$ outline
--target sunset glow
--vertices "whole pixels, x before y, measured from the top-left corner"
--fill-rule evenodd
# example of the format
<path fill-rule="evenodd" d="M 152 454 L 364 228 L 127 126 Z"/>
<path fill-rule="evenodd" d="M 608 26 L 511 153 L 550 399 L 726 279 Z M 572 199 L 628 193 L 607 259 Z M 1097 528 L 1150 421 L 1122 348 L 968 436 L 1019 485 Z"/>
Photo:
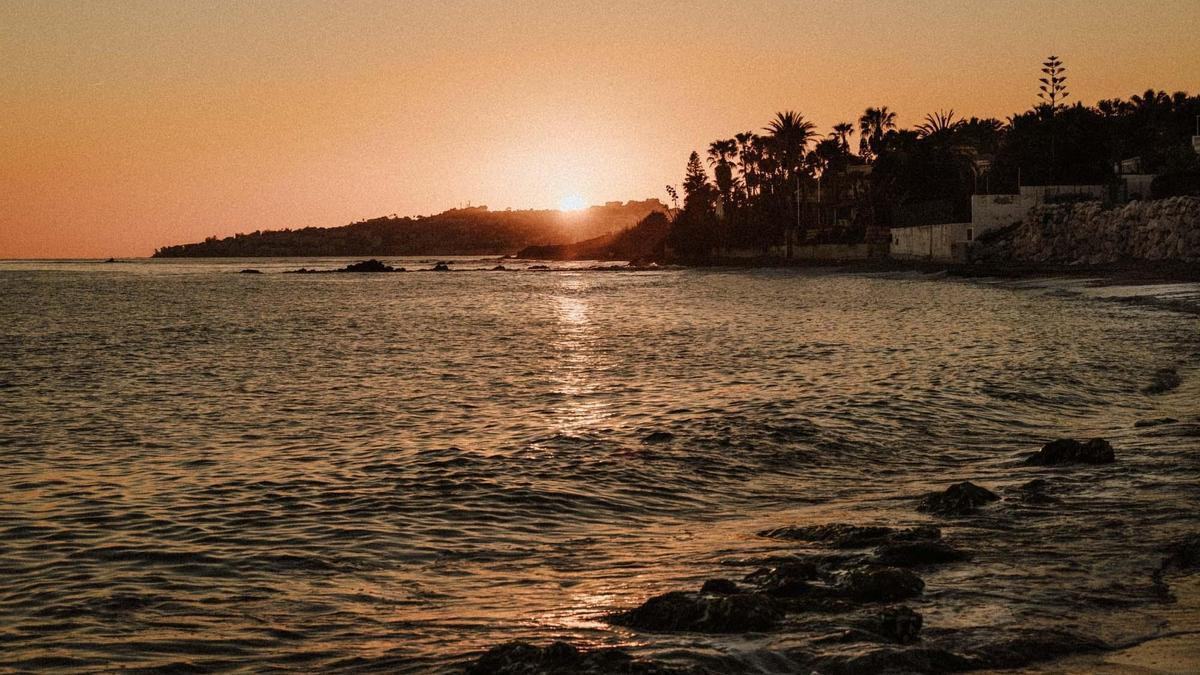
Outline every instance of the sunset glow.
<path fill-rule="evenodd" d="M 1008 115 L 1033 104 L 1039 60 L 1053 49 L 1071 64 L 1073 100 L 1088 102 L 1154 88 L 1192 89 L 1200 79 L 1199 5 L 1192 0 L 1147 3 L 1085 2 L 923 3 L 919 9 L 895 2 L 644 5 L 449 2 L 101 3 L 20 0 L 0 4 L 0 57 L 6 65 L 0 93 L 0 257 L 147 256 L 157 246 L 262 229 L 334 226 L 383 214 L 429 214 L 469 202 L 494 208 L 555 208 L 566 194 L 583 193 L 591 203 L 665 196 L 663 186 L 676 181 L 689 152 L 716 138 L 759 127 L 778 110 L 795 107 L 824 131 L 871 105 L 886 104 L 908 125 L 930 110 L 953 108 L 959 115 Z"/>
<path fill-rule="evenodd" d="M 587 203 L 584 197 L 578 194 L 572 194 L 563 197 L 559 202 L 558 209 L 565 211 L 577 211 L 586 208 Z"/>

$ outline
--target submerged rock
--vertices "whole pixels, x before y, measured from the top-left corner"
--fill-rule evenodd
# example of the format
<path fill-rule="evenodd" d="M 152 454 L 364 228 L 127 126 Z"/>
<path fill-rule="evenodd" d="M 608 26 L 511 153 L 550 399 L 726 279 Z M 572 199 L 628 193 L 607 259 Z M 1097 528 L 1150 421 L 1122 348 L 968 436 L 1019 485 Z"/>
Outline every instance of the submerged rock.
<path fill-rule="evenodd" d="M 1200 568 L 1200 533 L 1192 533 L 1168 547 L 1167 554 L 1161 566 L 1162 570 L 1172 569 L 1189 570 Z"/>
<path fill-rule="evenodd" d="M 924 647 L 900 648 L 893 647 L 849 654 L 818 657 L 805 665 L 812 671 L 824 675 L 875 675 L 881 673 L 953 673 L 979 668 L 975 661 L 944 649 Z"/>
<path fill-rule="evenodd" d="M 582 651 L 565 642 L 557 641 L 545 647 L 539 647 L 523 641 L 512 641 L 491 649 L 465 668 L 467 675 L 593 675 L 623 673 L 634 675 L 698 675 L 707 671 L 695 668 L 681 669 L 636 659 L 623 649 L 611 648 Z"/>
<path fill-rule="evenodd" d="M 861 526 L 843 523 L 806 526 L 789 526 L 760 531 L 758 535 L 770 538 L 785 539 L 824 543 L 834 548 L 864 548 L 892 541 L 910 541 L 941 538 L 940 530 L 936 527 L 922 526 L 900 530 L 884 526 Z"/>
<path fill-rule="evenodd" d="M 642 438 L 642 444 L 652 444 L 671 442 L 675 437 L 673 433 L 666 431 L 655 431 Z"/>
<path fill-rule="evenodd" d="M 544 271 L 548 271 L 551 269 L 548 265 L 537 264 L 536 265 L 532 265 L 527 268 L 527 270 Z"/>
<path fill-rule="evenodd" d="M 1134 425 L 1135 428 L 1142 428 L 1177 423 L 1179 420 L 1169 417 L 1163 417 L 1161 418 L 1145 419 L 1136 421 Z"/>
<path fill-rule="evenodd" d="M 820 572 L 815 564 L 807 562 L 799 563 L 786 563 L 777 567 L 761 568 L 749 574 L 744 578 L 745 582 L 753 584 L 763 592 L 780 597 L 792 597 L 809 594 L 813 591 L 813 586 L 809 582 L 819 578 Z"/>
<path fill-rule="evenodd" d="M 340 270 L 338 272 L 362 273 L 385 272 L 390 272 L 397 271 L 392 267 L 387 265 L 376 259 L 369 260 L 351 264 Z"/>
<path fill-rule="evenodd" d="M 709 595 L 675 591 L 650 598 L 639 607 L 609 616 L 612 623 L 646 631 L 682 631 L 712 633 L 734 633 L 769 630 L 782 618 L 782 613 L 770 596 L 759 593 L 743 593 L 724 595 Z"/>
<path fill-rule="evenodd" d="M 930 493 L 924 497 L 918 506 L 918 511 L 942 515 L 966 515 L 974 512 L 981 506 L 1000 499 L 995 493 L 967 481 L 963 481 L 952 485 L 942 492 Z"/>
<path fill-rule="evenodd" d="M 263 274 L 260 270 L 248 268 L 249 269 L 244 269 L 240 270 L 239 274 Z"/>
<path fill-rule="evenodd" d="M 1097 464 L 1111 463 L 1115 461 L 1115 455 L 1112 446 L 1105 439 L 1095 438 L 1083 443 L 1073 439 L 1060 439 L 1047 443 L 1036 453 L 1027 458 L 1024 463 L 1033 466 L 1049 466 L 1074 463 Z"/>
<path fill-rule="evenodd" d="M 859 619 L 852 624 L 854 628 L 885 640 L 902 644 L 909 644 L 918 640 L 923 621 L 923 616 L 905 605 L 885 608 L 875 613 Z"/>
<path fill-rule="evenodd" d="M 897 541 L 886 543 L 876 549 L 872 560 L 879 564 L 896 567 L 907 567 L 945 563 L 966 560 L 970 557 L 967 553 L 941 540 L 918 540 L 916 541 Z"/>
<path fill-rule="evenodd" d="M 346 267 L 334 270 L 319 270 L 303 268 L 285 273 L 304 274 L 345 273 L 374 273 L 397 272 L 404 272 L 405 268 L 397 268 L 387 265 L 376 259 L 371 259 L 366 261 L 362 261 L 348 265 Z"/>
<path fill-rule="evenodd" d="M 490 269 L 492 270 L 490 271 L 506 271 L 507 269 L 503 264 L 499 264 Z"/>
<path fill-rule="evenodd" d="M 439 261 L 432 267 L 433 271 L 450 271 L 449 264 L 443 261 Z"/>
<path fill-rule="evenodd" d="M 731 595 L 741 592 L 735 581 L 719 578 L 713 578 L 705 581 L 700 590 L 701 593 L 724 595 Z"/>
<path fill-rule="evenodd" d="M 839 580 L 837 588 L 851 599 L 860 602 L 890 602 L 900 600 L 922 594 L 924 587 L 924 582 L 919 576 L 906 569 L 891 567 L 862 567 L 847 571 Z"/>
<path fill-rule="evenodd" d="M 1099 651 L 1105 649 L 1107 645 L 1095 637 L 1054 629 L 1027 630 L 971 650 L 970 654 L 977 664 L 976 668 L 1014 668 L 1071 654 Z"/>
<path fill-rule="evenodd" d="M 1142 393 L 1153 395 L 1161 394 L 1179 387 L 1182 382 L 1182 379 L 1175 368 L 1163 368 L 1156 370 L 1151 383 L 1142 389 Z"/>
<path fill-rule="evenodd" d="M 1017 497 L 1022 503 L 1040 505 L 1059 503 L 1059 499 L 1049 494 L 1050 484 L 1047 480 L 1039 478 L 1029 481 L 1016 488 Z"/>

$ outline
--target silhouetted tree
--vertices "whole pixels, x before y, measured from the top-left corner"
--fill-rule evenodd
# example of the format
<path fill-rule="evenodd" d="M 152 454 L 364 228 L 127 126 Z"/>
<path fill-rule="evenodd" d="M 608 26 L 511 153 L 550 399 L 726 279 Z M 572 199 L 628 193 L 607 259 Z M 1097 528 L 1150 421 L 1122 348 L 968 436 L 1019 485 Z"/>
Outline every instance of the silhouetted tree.
<path fill-rule="evenodd" d="M 860 139 L 860 155 L 870 163 L 878 154 L 878 150 L 884 136 L 888 131 L 896 128 L 895 113 L 890 111 L 885 105 L 878 108 L 871 107 L 867 108 L 859 119 Z"/>
<path fill-rule="evenodd" d="M 1065 84 L 1067 78 L 1065 74 L 1066 68 L 1058 57 L 1051 55 L 1043 64 L 1041 72 L 1046 76 L 1038 79 L 1040 83 L 1038 97 L 1043 103 L 1044 109 L 1050 116 L 1057 110 L 1069 93 Z"/>

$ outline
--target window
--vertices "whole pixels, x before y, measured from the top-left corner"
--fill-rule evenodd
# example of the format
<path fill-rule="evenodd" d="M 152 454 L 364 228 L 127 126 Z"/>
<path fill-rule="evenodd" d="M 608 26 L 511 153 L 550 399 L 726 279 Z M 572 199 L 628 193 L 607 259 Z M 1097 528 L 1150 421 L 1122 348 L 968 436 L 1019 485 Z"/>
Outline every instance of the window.
<path fill-rule="evenodd" d="M 966 240 L 969 242 L 973 241 L 973 228 L 967 228 L 966 231 Z"/>

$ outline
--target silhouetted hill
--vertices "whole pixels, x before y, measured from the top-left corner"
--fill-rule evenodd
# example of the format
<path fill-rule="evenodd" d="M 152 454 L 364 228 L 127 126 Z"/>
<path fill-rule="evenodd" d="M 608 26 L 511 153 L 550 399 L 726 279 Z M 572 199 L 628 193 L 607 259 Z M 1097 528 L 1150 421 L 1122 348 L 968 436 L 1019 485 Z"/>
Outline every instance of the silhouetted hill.
<path fill-rule="evenodd" d="M 525 247 L 518 253 L 518 257 L 532 259 L 565 260 L 638 260 L 660 258 L 663 253 L 663 245 L 670 228 L 670 222 L 664 212 L 657 211 L 649 214 L 634 226 L 619 232 L 569 244 L 562 244 Z"/>
<path fill-rule="evenodd" d="M 651 212 L 667 210 L 656 198 L 644 201 L 612 202 L 575 212 L 548 210 L 518 210 L 490 211 L 485 206 L 450 210 L 436 215 L 417 217 L 384 217 L 331 228 L 312 227 L 296 230 L 259 231 L 222 238 L 210 237 L 202 242 L 164 247 L 156 250 L 153 257 L 373 256 L 434 255 L 494 255 L 511 254 L 531 245 L 548 245 L 614 235 L 631 228 Z"/>

